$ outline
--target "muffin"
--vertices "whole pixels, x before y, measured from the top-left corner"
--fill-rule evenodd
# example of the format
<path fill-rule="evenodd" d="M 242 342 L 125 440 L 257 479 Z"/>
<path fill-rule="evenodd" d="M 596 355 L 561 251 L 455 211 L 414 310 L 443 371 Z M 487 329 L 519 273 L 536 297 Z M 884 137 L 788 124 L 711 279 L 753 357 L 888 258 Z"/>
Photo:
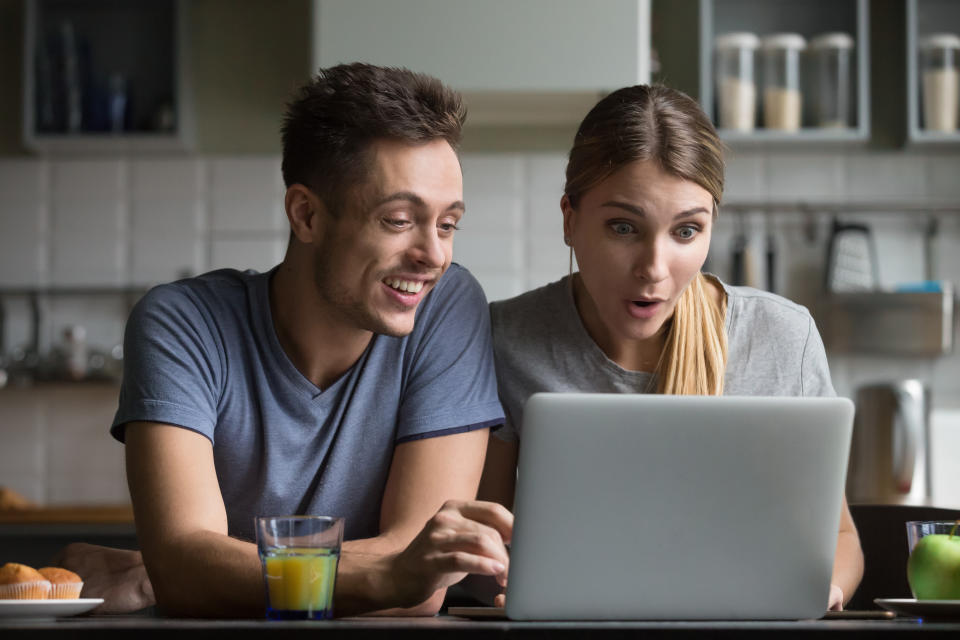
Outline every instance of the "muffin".
<path fill-rule="evenodd" d="M 51 583 L 51 589 L 49 597 L 52 599 L 74 599 L 79 598 L 83 585 L 81 577 L 77 574 L 69 570 L 58 567 L 44 567 L 37 570 L 41 575 Z"/>
<path fill-rule="evenodd" d="M 51 588 L 51 583 L 44 576 L 34 569 L 28 566 L 16 563 L 8 563 L 0 567 L 0 599 L 48 599 Z"/>

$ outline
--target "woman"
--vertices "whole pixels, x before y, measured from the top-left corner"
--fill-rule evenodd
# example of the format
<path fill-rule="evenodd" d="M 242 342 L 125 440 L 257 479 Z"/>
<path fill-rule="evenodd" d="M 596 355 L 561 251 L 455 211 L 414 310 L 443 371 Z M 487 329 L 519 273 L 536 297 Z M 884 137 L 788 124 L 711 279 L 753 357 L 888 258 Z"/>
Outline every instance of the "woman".
<path fill-rule="evenodd" d="M 808 310 L 783 298 L 754 289 L 728 286 L 702 271 L 723 188 L 722 145 L 711 122 L 692 99 L 666 87 L 641 85 L 618 90 L 597 103 L 581 124 L 570 153 L 561 205 L 565 243 L 571 246 L 571 276 L 506 301 L 490 304 L 499 388 L 507 419 L 506 426 L 491 436 L 479 497 L 511 507 L 523 406 L 530 394 L 540 391 L 807 396 L 834 395 L 822 342 Z M 860 582 L 863 560 L 856 531 L 844 499 L 829 605 L 837 610 Z M 580 270 L 572 274 L 574 253 Z"/>

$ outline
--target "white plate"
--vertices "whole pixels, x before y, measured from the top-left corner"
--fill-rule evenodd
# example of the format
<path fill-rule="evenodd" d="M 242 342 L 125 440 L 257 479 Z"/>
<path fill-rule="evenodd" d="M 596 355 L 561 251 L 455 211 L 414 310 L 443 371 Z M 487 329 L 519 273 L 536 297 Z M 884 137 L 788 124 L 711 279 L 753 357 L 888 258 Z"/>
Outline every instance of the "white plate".
<path fill-rule="evenodd" d="M 102 598 L 83 598 L 79 599 L 18 600 L 8 599 L 0 599 L 0 618 L 50 618 L 75 615 L 89 611 L 104 602 Z"/>
<path fill-rule="evenodd" d="M 960 619 L 960 600 L 927 600 L 905 599 L 888 599 L 878 598 L 873 601 L 884 608 L 908 616 L 932 619 Z"/>

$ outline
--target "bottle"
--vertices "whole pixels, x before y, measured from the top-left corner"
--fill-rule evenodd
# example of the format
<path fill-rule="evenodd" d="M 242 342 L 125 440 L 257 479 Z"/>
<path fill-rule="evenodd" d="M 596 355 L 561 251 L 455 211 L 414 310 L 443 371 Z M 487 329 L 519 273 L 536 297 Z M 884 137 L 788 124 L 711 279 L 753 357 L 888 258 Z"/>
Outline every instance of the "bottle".
<path fill-rule="evenodd" d="M 759 45 L 759 39 L 755 34 L 746 32 L 735 32 L 718 35 L 715 40 L 715 79 L 718 123 L 720 128 L 750 133 L 755 128 L 756 102 L 757 93 L 754 69 L 755 52 Z"/>
<path fill-rule="evenodd" d="M 87 372 L 88 358 L 85 327 L 78 325 L 69 325 L 64 329 L 65 357 L 65 368 L 68 379 L 75 381 L 83 380 L 86 376 Z"/>
<path fill-rule="evenodd" d="M 960 53 L 960 36 L 948 33 L 928 35 L 919 41 L 919 58 L 923 111 L 923 128 L 928 131 L 951 132 L 957 130 L 958 118 L 958 90 L 960 90 L 960 70 L 958 70 L 958 53 Z"/>
<path fill-rule="evenodd" d="M 800 129 L 802 121 L 802 94 L 800 82 L 800 56 L 806 48 L 806 41 L 801 35 L 793 33 L 779 33 L 762 37 L 761 48 L 763 59 L 763 77 L 764 81 L 763 102 L 764 124 L 765 128 L 792 132 Z"/>
<path fill-rule="evenodd" d="M 817 126 L 823 128 L 851 128 L 851 59 L 855 40 L 848 34 L 840 32 L 822 34 L 813 38 L 809 46 L 809 57 L 812 67 L 813 119 Z"/>

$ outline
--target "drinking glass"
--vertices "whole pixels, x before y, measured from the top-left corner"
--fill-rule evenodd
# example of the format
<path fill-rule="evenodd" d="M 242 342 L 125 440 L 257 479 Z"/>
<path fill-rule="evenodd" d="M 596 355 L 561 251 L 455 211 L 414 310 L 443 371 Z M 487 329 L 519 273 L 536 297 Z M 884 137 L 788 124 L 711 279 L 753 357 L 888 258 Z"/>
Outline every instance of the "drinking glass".
<path fill-rule="evenodd" d="M 333 601 L 336 573 L 343 535 L 344 518 L 306 515 L 302 516 L 268 516 L 256 518 L 256 532 L 258 549 L 262 564 L 266 593 L 266 618 L 279 620 L 327 619 L 333 617 Z"/>

